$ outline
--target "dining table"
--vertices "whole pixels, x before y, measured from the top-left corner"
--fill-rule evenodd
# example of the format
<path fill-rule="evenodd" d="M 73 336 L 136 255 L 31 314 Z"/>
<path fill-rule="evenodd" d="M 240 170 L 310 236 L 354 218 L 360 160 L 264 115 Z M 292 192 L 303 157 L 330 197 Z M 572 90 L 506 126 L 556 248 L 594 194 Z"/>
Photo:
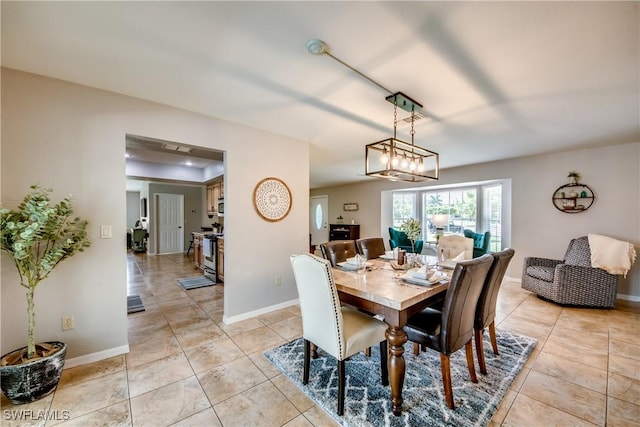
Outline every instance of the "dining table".
<path fill-rule="evenodd" d="M 438 271 L 439 280 L 432 284 L 415 284 L 406 282 L 402 276 L 409 273 L 388 260 L 376 259 L 367 261 L 367 268 L 363 271 L 346 271 L 338 267 L 333 268 L 334 281 L 342 304 L 348 304 L 367 312 L 382 316 L 389 326 L 386 333 L 389 351 L 388 364 L 392 411 L 394 415 L 400 415 L 402 411 L 402 391 L 405 374 L 404 346 L 407 341 L 407 336 L 403 328 L 410 316 L 443 299 L 450 281 L 450 275 L 444 271 Z M 435 265 L 437 258 L 422 256 L 422 262 Z"/>

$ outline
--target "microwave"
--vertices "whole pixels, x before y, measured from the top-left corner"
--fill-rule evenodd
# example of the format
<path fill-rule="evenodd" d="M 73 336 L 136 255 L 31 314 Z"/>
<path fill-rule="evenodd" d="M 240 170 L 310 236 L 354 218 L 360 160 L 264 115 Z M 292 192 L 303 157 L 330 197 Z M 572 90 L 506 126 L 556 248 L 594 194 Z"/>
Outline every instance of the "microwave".
<path fill-rule="evenodd" d="M 218 201 L 218 212 L 219 214 L 223 214 L 224 212 L 224 198 L 219 198 Z"/>

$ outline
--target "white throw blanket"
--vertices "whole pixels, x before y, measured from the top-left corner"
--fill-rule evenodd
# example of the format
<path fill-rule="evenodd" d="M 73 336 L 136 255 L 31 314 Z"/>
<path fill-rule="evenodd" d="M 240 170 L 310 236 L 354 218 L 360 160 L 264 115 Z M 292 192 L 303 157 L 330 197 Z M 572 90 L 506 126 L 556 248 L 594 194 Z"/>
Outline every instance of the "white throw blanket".
<path fill-rule="evenodd" d="M 632 243 L 622 241 L 606 236 L 589 233 L 588 238 L 591 254 L 591 263 L 593 268 L 600 268 L 611 274 L 621 274 L 625 276 L 636 259 L 636 252 Z"/>

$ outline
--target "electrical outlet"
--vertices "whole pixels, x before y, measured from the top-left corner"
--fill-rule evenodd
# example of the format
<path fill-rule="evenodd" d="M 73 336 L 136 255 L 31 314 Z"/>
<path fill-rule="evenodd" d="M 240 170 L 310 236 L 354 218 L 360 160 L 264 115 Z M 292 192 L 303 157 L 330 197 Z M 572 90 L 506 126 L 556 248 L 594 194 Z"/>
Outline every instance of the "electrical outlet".
<path fill-rule="evenodd" d="M 276 286 L 280 286 L 281 284 L 281 277 L 282 276 L 279 275 L 275 276 L 275 284 Z"/>
<path fill-rule="evenodd" d="M 62 330 L 67 330 L 74 329 L 75 327 L 74 321 L 74 317 L 72 316 L 63 316 L 62 319 Z"/>

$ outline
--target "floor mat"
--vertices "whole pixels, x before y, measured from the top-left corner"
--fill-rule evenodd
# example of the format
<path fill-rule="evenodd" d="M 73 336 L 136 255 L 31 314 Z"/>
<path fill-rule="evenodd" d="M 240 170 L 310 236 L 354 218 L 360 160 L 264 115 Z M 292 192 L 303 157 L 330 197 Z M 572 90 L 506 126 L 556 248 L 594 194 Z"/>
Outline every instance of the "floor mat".
<path fill-rule="evenodd" d="M 136 295 L 132 295 L 127 297 L 127 310 L 128 314 L 130 314 L 138 312 L 145 311 L 145 309 L 141 299 L 140 296 Z"/>
<path fill-rule="evenodd" d="M 191 277 L 187 278 L 177 279 L 181 286 L 186 290 L 194 289 L 203 287 L 215 285 L 216 283 L 204 276 L 197 276 L 195 277 Z"/>

